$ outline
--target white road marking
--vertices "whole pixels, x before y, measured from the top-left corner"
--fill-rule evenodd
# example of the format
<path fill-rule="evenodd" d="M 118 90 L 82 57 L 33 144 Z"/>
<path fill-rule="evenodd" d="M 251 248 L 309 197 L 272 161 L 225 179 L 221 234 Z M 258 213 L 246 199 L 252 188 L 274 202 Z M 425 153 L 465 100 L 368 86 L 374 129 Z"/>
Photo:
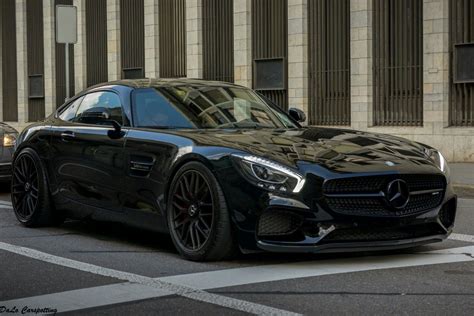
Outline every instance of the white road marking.
<path fill-rule="evenodd" d="M 461 234 L 455 233 L 453 233 L 447 238 L 451 240 L 462 241 L 474 243 L 474 237 L 473 235 Z"/>
<path fill-rule="evenodd" d="M 135 286 L 140 285 L 153 288 L 164 295 L 168 295 L 173 294 L 202 302 L 208 303 L 257 315 L 300 315 L 291 312 L 259 304 L 236 299 L 206 292 L 200 289 L 187 287 L 179 284 L 175 284 L 131 273 L 116 270 L 53 255 L 32 249 L 1 242 L 0 243 L 0 250 L 6 251 L 31 258 L 58 265 L 86 272 L 127 281 L 131 283 Z M 0 306 L 17 306 L 29 300 L 29 297 L 22 300 L 13 300 L 4 302 L 0 302 Z M 65 310 L 58 310 L 58 312 L 77 310 L 76 305 L 75 298 L 72 297 L 68 300 L 72 303 L 64 306 Z M 56 308 L 54 305 L 50 308 Z M 101 304 L 103 306 L 109 304 Z"/>
<path fill-rule="evenodd" d="M 391 255 L 291 263 L 222 270 L 165 277 L 154 279 L 74 261 L 7 244 L 0 243 L 0 248 L 20 254 L 25 254 L 29 257 L 89 272 L 131 281 L 133 283 L 123 283 L 69 291 L 19 299 L 4 302 L 0 302 L 0 306 L 20 306 L 24 305 L 53 307 L 61 311 L 72 311 L 165 296 L 171 294 L 176 294 L 200 301 L 216 304 L 214 300 L 216 295 L 202 291 L 212 289 L 242 285 L 309 277 L 384 269 L 474 261 L 474 246 L 446 249 L 413 254 Z M 258 311 L 254 309 L 253 303 L 251 307 L 234 306 L 235 302 L 221 302 L 221 298 L 229 299 L 220 295 L 218 305 L 253 312 L 263 313 L 268 311 L 265 306 L 258 305 Z M 202 298 L 203 293 L 213 297 Z M 278 309 L 278 313 L 287 313 Z"/>
<path fill-rule="evenodd" d="M 120 283 L 110 285 L 100 286 L 56 293 L 18 299 L 2 302 L 0 302 L 0 306 L 14 306 L 46 307 L 51 309 L 55 309 L 59 312 L 67 312 L 85 309 L 125 303 L 141 300 L 161 297 L 172 294 L 172 293 L 148 286 L 134 283 Z"/>
<path fill-rule="evenodd" d="M 387 269 L 460 262 L 474 261 L 474 245 L 465 247 L 446 249 L 421 253 L 381 256 L 362 257 L 356 258 L 315 261 L 309 262 L 299 262 L 286 264 L 268 265 L 197 273 L 180 275 L 160 278 L 162 281 L 203 289 L 217 288 L 284 280 L 363 271 Z"/>
<path fill-rule="evenodd" d="M 12 203 L 8 201 L 6 201 L 0 200 L 0 207 L 10 207 L 10 208 L 12 207 Z"/>

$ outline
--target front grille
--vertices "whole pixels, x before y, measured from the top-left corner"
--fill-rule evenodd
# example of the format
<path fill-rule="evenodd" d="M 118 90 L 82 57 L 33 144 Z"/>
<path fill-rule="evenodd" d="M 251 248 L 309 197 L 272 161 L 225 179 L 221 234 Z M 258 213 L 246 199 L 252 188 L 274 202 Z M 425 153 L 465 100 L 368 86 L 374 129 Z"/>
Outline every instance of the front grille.
<path fill-rule="evenodd" d="M 388 180 L 384 177 L 359 177 L 355 178 L 348 178 L 336 179 L 327 181 L 324 185 L 324 194 L 353 194 L 363 192 L 367 193 L 380 191 L 383 185 Z"/>
<path fill-rule="evenodd" d="M 362 216 L 402 216 L 414 214 L 435 208 L 440 205 L 443 199 L 446 184 L 444 176 L 440 175 L 392 175 L 388 176 L 377 176 L 346 178 L 329 180 L 324 184 L 323 191 L 326 196 L 324 202 L 329 209 L 335 212 L 347 215 Z M 397 179 L 402 179 L 407 183 L 410 194 L 409 203 L 403 208 L 397 209 L 390 207 L 384 195 L 376 196 L 379 193 L 384 192 L 390 182 Z M 413 195 L 413 193 L 428 190 L 439 190 L 439 192 L 431 192 Z M 366 196 L 371 194 L 375 196 Z"/>
<path fill-rule="evenodd" d="M 276 210 L 269 210 L 262 214 L 258 222 L 258 230 L 257 234 L 260 236 L 277 236 L 290 235 L 296 231 L 301 225 L 302 221 L 300 217 L 294 214 L 287 212 Z"/>
<path fill-rule="evenodd" d="M 389 207 L 383 198 L 327 198 L 326 202 L 330 209 L 336 212 L 348 215 L 383 216 L 402 216 L 417 213 L 437 207 L 442 202 L 443 194 L 438 194 L 434 196 L 430 194 L 423 194 L 410 197 L 410 200 L 405 208 L 399 210 L 395 210 Z"/>
<path fill-rule="evenodd" d="M 328 180 L 324 185 L 324 194 L 345 194 L 368 193 L 376 193 L 384 190 L 389 182 L 396 179 L 401 179 L 407 182 L 410 191 L 416 191 L 436 189 L 445 187 L 445 177 L 441 175 L 384 175 L 380 176 L 354 177 Z"/>
<path fill-rule="evenodd" d="M 439 225 L 435 224 L 428 225 L 419 225 L 410 227 L 382 228 L 362 228 L 342 229 L 334 231 L 324 238 L 325 242 L 338 242 L 371 241 L 380 241 L 399 240 L 424 237 L 433 235 L 442 234 Z"/>

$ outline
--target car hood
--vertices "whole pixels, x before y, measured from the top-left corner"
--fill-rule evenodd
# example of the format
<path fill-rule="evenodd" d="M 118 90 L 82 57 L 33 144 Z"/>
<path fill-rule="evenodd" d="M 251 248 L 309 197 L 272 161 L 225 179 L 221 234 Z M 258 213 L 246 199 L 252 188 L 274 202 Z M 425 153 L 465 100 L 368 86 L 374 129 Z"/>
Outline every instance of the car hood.
<path fill-rule="evenodd" d="M 17 133 L 17 131 L 12 127 L 6 124 L 7 123 L 0 122 L 0 132 L 1 134 L 6 133 Z"/>
<path fill-rule="evenodd" d="M 267 158 L 297 169 L 306 168 L 310 165 L 317 165 L 335 172 L 377 172 L 386 171 L 413 172 L 413 168 L 422 172 L 440 171 L 425 157 L 423 145 L 405 139 L 384 134 L 375 134 L 344 129 L 328 128 L 301 128 L 288 130 L 276 129 L 227 130 L 206 130 L 185 132 L 185 136 L 192 139 L 198 146 L 214 146 L 225 147 Z"/>

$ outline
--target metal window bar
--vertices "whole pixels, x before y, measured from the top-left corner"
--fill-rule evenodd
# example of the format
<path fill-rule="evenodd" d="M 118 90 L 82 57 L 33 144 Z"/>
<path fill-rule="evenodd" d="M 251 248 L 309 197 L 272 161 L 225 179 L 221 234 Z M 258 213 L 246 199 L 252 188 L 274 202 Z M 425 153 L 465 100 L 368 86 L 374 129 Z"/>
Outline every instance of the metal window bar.
<path fill-rule="evenodd" d="M 17 81 L 17 63 L 16 40 L 16 32 L 12 31 L 16 29 L 15 2 L 14 0 L 0 0 L 0 11 L 1 35 L 2 44 L 0 48 L 2 51 L 0 63 L 2 63 L 2 74 L 3 78 L 2 82 L 3 100 L 3 121 L 18 121 L 18 107 L 17 94 L 18 90 Z"/>
<path fill-rule="evenodd" d="M 233 0 L 203 0 L 202 5 L 203 29 L 203 78 L 209 80 L 213 80 L 230 82 L 234 82 L 234 77 L 233 20 Z"/>
<path fill-rule="evenodd" d="M 285 68 L 287 68 L 288 44 L 288 0 L 252 0 L 252 56 L 253 60 L 272 58 L 283 58 L 285 63 Z M 287 87 L 283 90 L 265 90 L 260 92 L 282 108 L 287 110 L 288 106 L 288 98 Z"/>
<path fill-rule="evenodd" d="M 423 42 L 422 38 L 423 26 L 423 19 L 422 12 L 423 0 L 384 0 L 382 1 L 374 1 L 373 20 L 373 74 L 374 82 L 373 89 L 374 99 L 373 124 L 380 126 L 422 126 L 423 122 Z"/>
<path fill-rule="evenodd" d="M 450 36 L 450 47 L 449 51 L 450 59 L 450 81 L 449 124 L 452 126 L 463 126 L 470 127 L 474 126 L 474 83 L 454 83 L 454 77 L 453 73 L 454 67 L 454 44 L 474 43 L 474 0 L 450 0 L 449 16 Z"/>
<path fill-rule="evenodd" d="M 26 42 L 27 46 L 27 60 L 28 76 L 37 75 L 44 75 L 44 44 L 43 21 L 43 4 L 41 0 L 26 0 L 26 18 L 27 38 Z M 45 117 L 45 102 L 44 98 L 28 98 L 28 121 L 33 122 L 41 120 Z M 44 96 L 44 85 L 43 88 L 42 86 Z"/>
<path fill-rule="evenodd" d="M 350 125 L 350 0 L 314 0 L 308 2 L 309 64 L 309 125 Z"/>
<path fill-rule="evenodd" d="M 159 0 L 159 22 L 160 66 L 160 77 L 165 78 L 169 78 L 186 77 L 186 41 L 185 0 Z"/>
<path fill-rule="evenodd" d="M 88 87 L 108 80 L 107 44 L 107 0 L 85 0 L 86 14 L 86 57 L 87 85 Z"/>
<path fill-rule="evenodd" d="M 144 69 L 145 63 L 144 34 L 144 0 L 120 0 L 120 24 L 121 28 L 120 32 L 121 40 L 121 54 L 122 74 L 122 78 L 124 78 L 126 69 Z M 144 71 L 141 74 L 142 79 L 144 76 Z"/>

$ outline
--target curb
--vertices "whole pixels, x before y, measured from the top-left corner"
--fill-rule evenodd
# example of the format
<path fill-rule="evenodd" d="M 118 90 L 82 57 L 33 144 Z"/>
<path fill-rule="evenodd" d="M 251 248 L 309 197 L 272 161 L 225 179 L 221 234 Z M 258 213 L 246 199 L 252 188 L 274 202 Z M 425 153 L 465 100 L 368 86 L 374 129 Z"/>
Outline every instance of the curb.
<path fill-rule="evenodd" d="M 474 199 L 474 185 L 470 185 L 458 184 L 453 183 L 453 187 L 454 191 L 458 196 L 460 198 L 470 198 Z"/>

